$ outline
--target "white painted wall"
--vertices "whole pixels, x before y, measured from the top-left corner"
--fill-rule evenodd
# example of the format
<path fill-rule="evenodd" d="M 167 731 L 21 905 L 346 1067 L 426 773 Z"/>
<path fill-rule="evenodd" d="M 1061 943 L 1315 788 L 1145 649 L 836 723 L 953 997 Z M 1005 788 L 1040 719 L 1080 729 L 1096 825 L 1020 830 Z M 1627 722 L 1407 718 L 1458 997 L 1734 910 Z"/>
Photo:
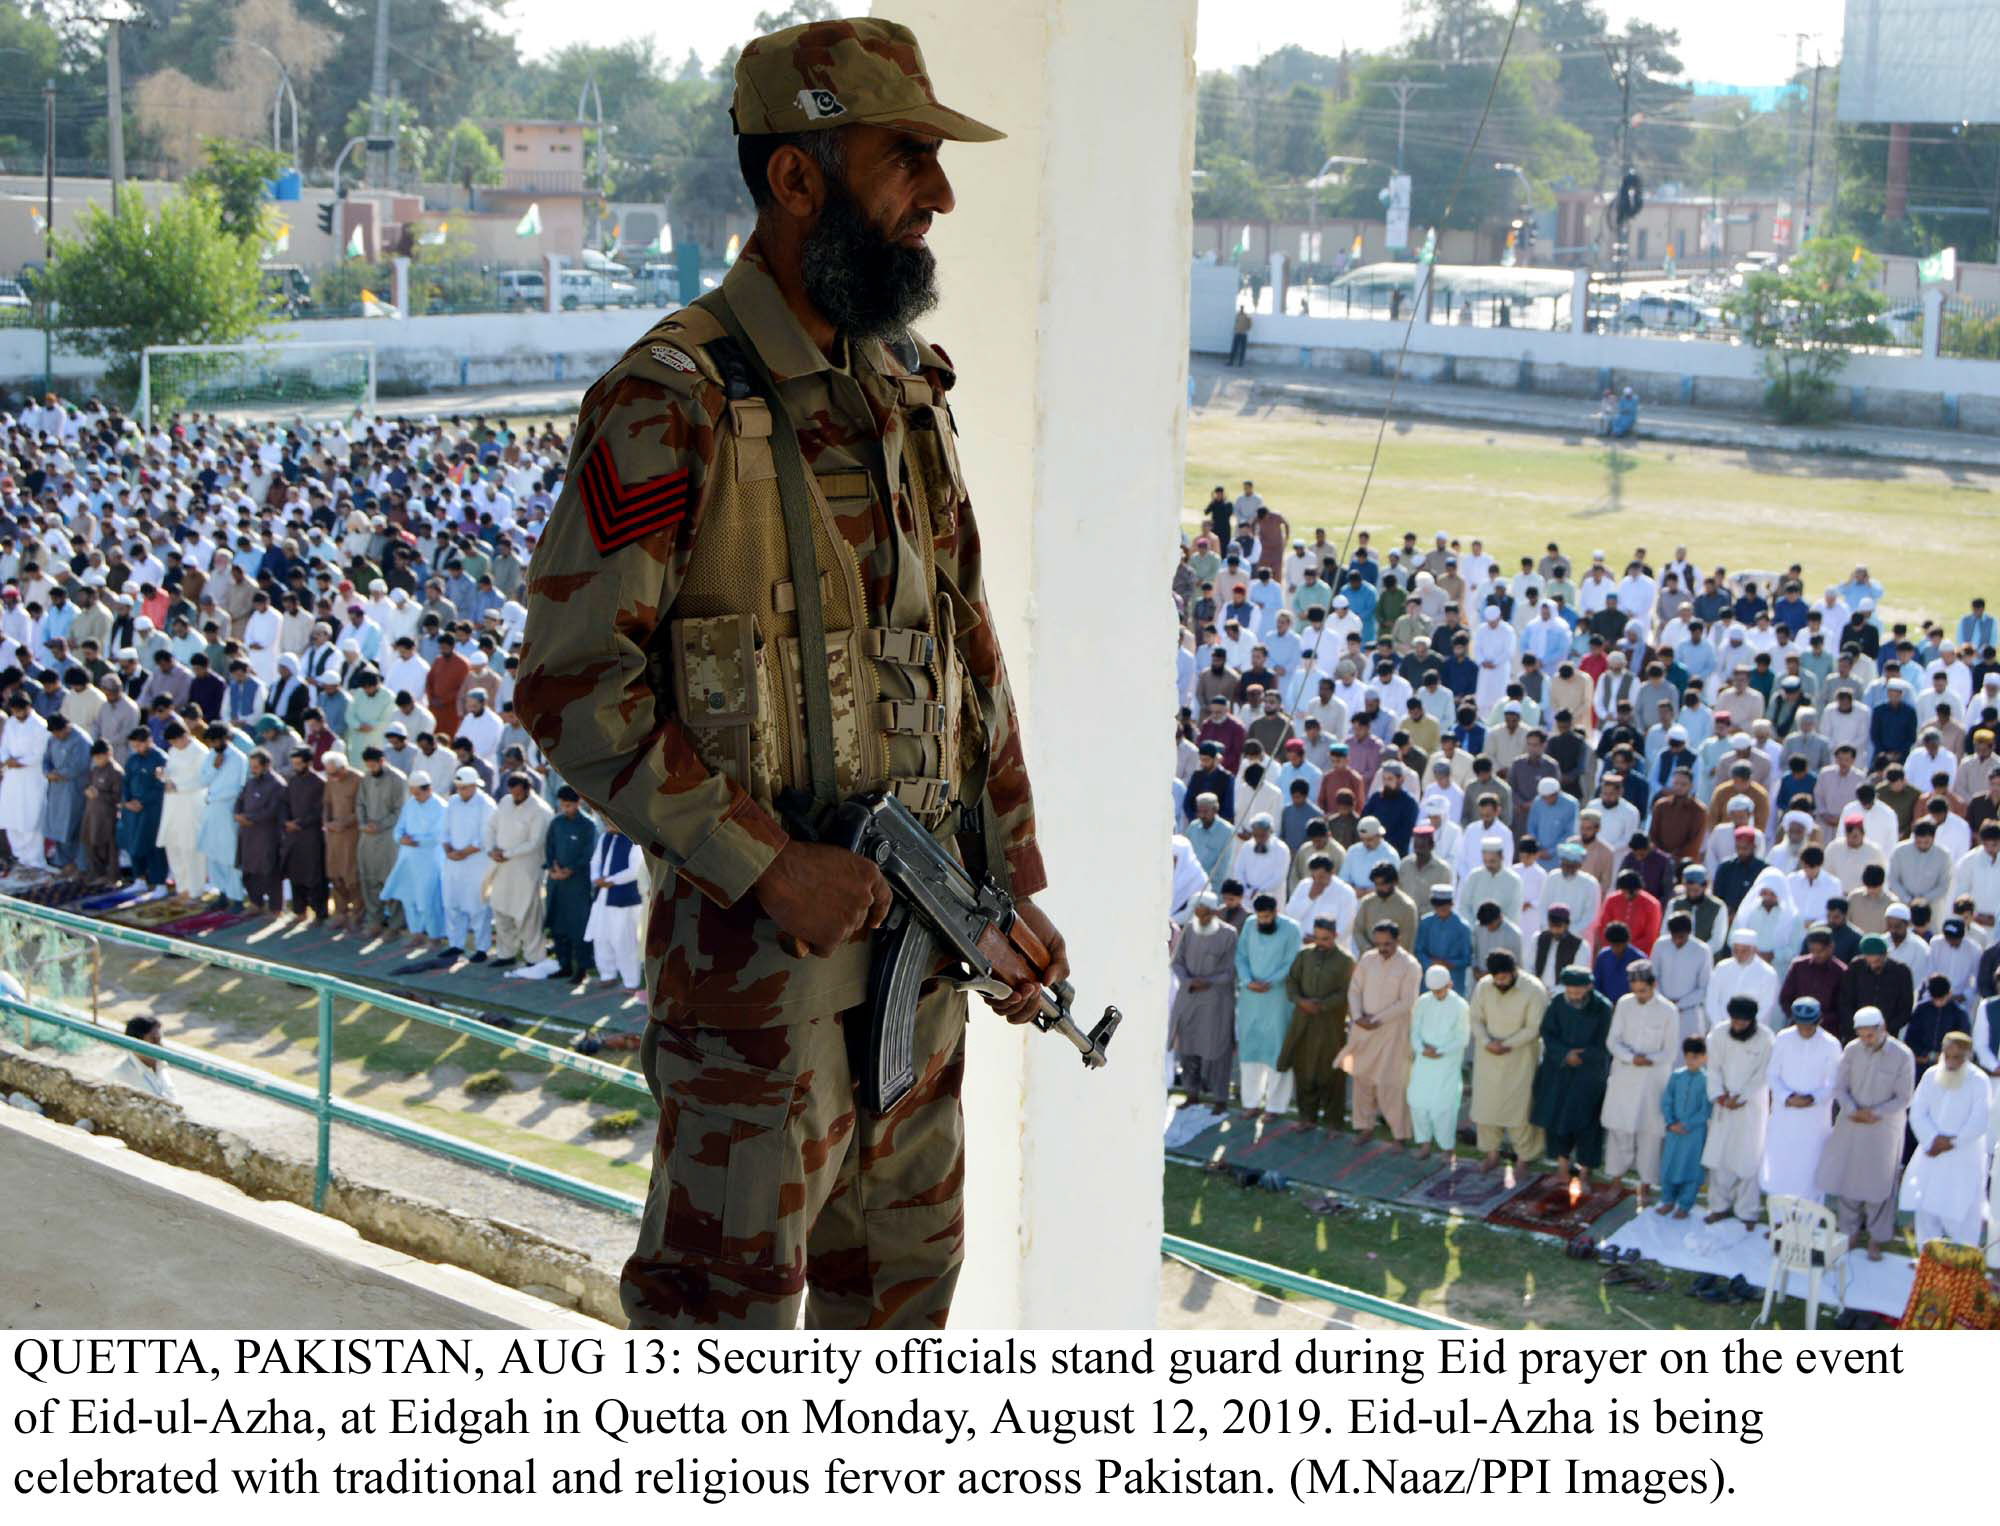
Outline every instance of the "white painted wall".
<path fill-rule="evenodd" d="M 1005 143 L 945 147 L 959 205 L 933 231 L 947 297 L 923 330 L 946 346 L 960 372 L 953 401 L 986 553 L 989 591 L 1020 700 L 1051 889 L 1043 901 L 1073 947 L 1080 1006 L 1092 1015 L 1113 1000 L 1128 1014 L 1106 1070 L 1087 1074 L 1060 1040 L 1010 1032 L 976 1006 L 966 1083 L 968 1256 L 955 1323 L 964 1326 L 1147 1327 L 1157 1323 L 1167 888 L 1164 793 L 1172 762 L 1166 722 L 1173 705 L 1171 580 L 1184 442 L 1190 235 L 1195 0 L 899 0 L 880 9 L 916 30 L 941 99 L 1010 133 Z"/>

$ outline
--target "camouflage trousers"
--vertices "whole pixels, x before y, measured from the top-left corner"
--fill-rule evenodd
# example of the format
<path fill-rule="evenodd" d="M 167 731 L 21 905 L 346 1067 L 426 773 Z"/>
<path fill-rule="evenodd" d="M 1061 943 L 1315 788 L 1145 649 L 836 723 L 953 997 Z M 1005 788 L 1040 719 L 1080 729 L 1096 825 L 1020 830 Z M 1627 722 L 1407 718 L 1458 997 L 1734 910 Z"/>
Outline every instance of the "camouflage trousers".
<path fill-rule="evenodd" d="M 642 1065 L 662 1114 L 638 1245 L 622 1271 L 621 1300 L 632 1327 L 796 1328 L 802 1307 L 807 1328 L 937 1328 L 945 1325 L 963 1256 L 964 1137 L 960 1100 L 967 998 L 935 984 L 920 999 L 915 1038 L 916 1085 L 891 1114 L 878 1119 L 857 1106 L 843 1024 L 867 1022 L 866 1008 L 813 1016 L 778 1026 L 744 1029 L 650 1025 L 641 1050 Z"/>

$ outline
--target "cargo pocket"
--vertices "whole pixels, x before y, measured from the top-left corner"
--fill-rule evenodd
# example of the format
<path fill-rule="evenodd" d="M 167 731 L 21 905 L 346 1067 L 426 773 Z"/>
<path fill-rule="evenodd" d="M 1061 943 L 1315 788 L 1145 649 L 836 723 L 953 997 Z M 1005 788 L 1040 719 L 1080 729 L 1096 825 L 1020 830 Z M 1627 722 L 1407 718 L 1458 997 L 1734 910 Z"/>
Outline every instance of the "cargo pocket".
<path fill-rule="evenodd" d="M 768 709 L 766 655 L 754 618 L 745 614 L 681 619 L 670 627 L 674 685 L 679 699 L 679 718 L 692 735 L 704 762 L 756 796 L 771 765 L 760 727 Z"/>
<path fill-rule="evenodd" d="M 801 1192 L 786 1192 L 786 1185 L 801 1176 L 800 1149 L 792 1116 L 795 1077 L 704 1052 L 662 1057 L 666 1093 L 677 1114 L 666 1167 L 670 1190 L 661 1235 L 668 1248 L 730 1271 L 787 1273 L 800 1265 L 804 1236 Z"/>

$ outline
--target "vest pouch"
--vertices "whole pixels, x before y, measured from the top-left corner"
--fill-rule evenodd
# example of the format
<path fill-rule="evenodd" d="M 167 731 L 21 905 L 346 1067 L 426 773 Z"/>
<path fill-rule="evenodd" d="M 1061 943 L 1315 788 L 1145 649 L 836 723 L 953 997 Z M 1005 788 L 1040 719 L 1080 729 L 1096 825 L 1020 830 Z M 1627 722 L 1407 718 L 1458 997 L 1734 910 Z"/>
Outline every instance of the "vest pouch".
<path fill-rule="evenodd" d="M 906 463 L 922 480 L 922 493 L 930 516 L 933 541 L 949 546 L 956 534 L 958 506 L 966 497 L 950 416 L 943 406 L 926 404 L 911 408 L 908 417 L 909 427 L 904 446 Z"/>
<path fill-rule="evenodd" d="M 770 777 L 777 755 L 768 655 L 750 615 L 720 615 L 672 621 L 670 633 L 673 684 L 678 700 L 678 718 L 689 731 L 704 762 L 766 804 L 772 796 Z"/>
<path fill-rule="evenodd" d="M 826 637 L 836 787 L 842 798 L 879 785 L 887 773 L 887 741 L 873 722 L 873 680 L 860 648 L 866 632 L 829 630 Z M 772 687 L 788 701 L 773 707 L 774 731 L 781 732 L 786 768 L 776 786 L 810 790 L 811 778 L 807 760 L 804 701 L 799 640 L 785 636 L 772 645 L 778 659 Z"/>

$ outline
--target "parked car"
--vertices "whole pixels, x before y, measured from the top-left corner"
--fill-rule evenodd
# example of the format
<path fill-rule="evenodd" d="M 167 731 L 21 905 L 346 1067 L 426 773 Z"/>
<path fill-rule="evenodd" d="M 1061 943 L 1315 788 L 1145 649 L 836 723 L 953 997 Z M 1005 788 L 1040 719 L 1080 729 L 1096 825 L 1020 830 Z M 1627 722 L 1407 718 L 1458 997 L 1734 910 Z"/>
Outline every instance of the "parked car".
<path fill-rule="evenodd" d="M 1624 303 L 1619 311 L 1618 320 L 1621 327 L 1666 330 L 1695 330 L 1705 327 L 1713 320 L 1712 315 L 1698 304 L 1684 297 L 1650 294 Z"/>
<path fill-rule="evenodd" d="M 558 287 L 561 306 L 566 309 L 585 307 L 622 307 L 637 306 L 639 299 L 638 290 L 631 283 L 612 279 L 597 271 L 565 269 L 560 274 Z"/>
<path fill-rule="evenodd" d="M 10 309 L 25 311 L 31 307 L 31 302 L 20 282 L 12 279 L 0 279 L 0 309 Z"/>
<path fill-rule="evenodd" d="M 1881 314 L 1879 320 L 1890 332 L 1892 343 L 1899 346 L 1916 347 L 1921 344 L 1923 323 L 1923 308 L 1921 303 L 1907 303 L 1888 310 Z"/>
<path fill-rule="evenodd" d="M 503 306 L 510 308 L 545 308 L 547 292 L 545 278 L 541 270 L 515 269 L 498 272 L 494 278 L 498 296 Z"/>

